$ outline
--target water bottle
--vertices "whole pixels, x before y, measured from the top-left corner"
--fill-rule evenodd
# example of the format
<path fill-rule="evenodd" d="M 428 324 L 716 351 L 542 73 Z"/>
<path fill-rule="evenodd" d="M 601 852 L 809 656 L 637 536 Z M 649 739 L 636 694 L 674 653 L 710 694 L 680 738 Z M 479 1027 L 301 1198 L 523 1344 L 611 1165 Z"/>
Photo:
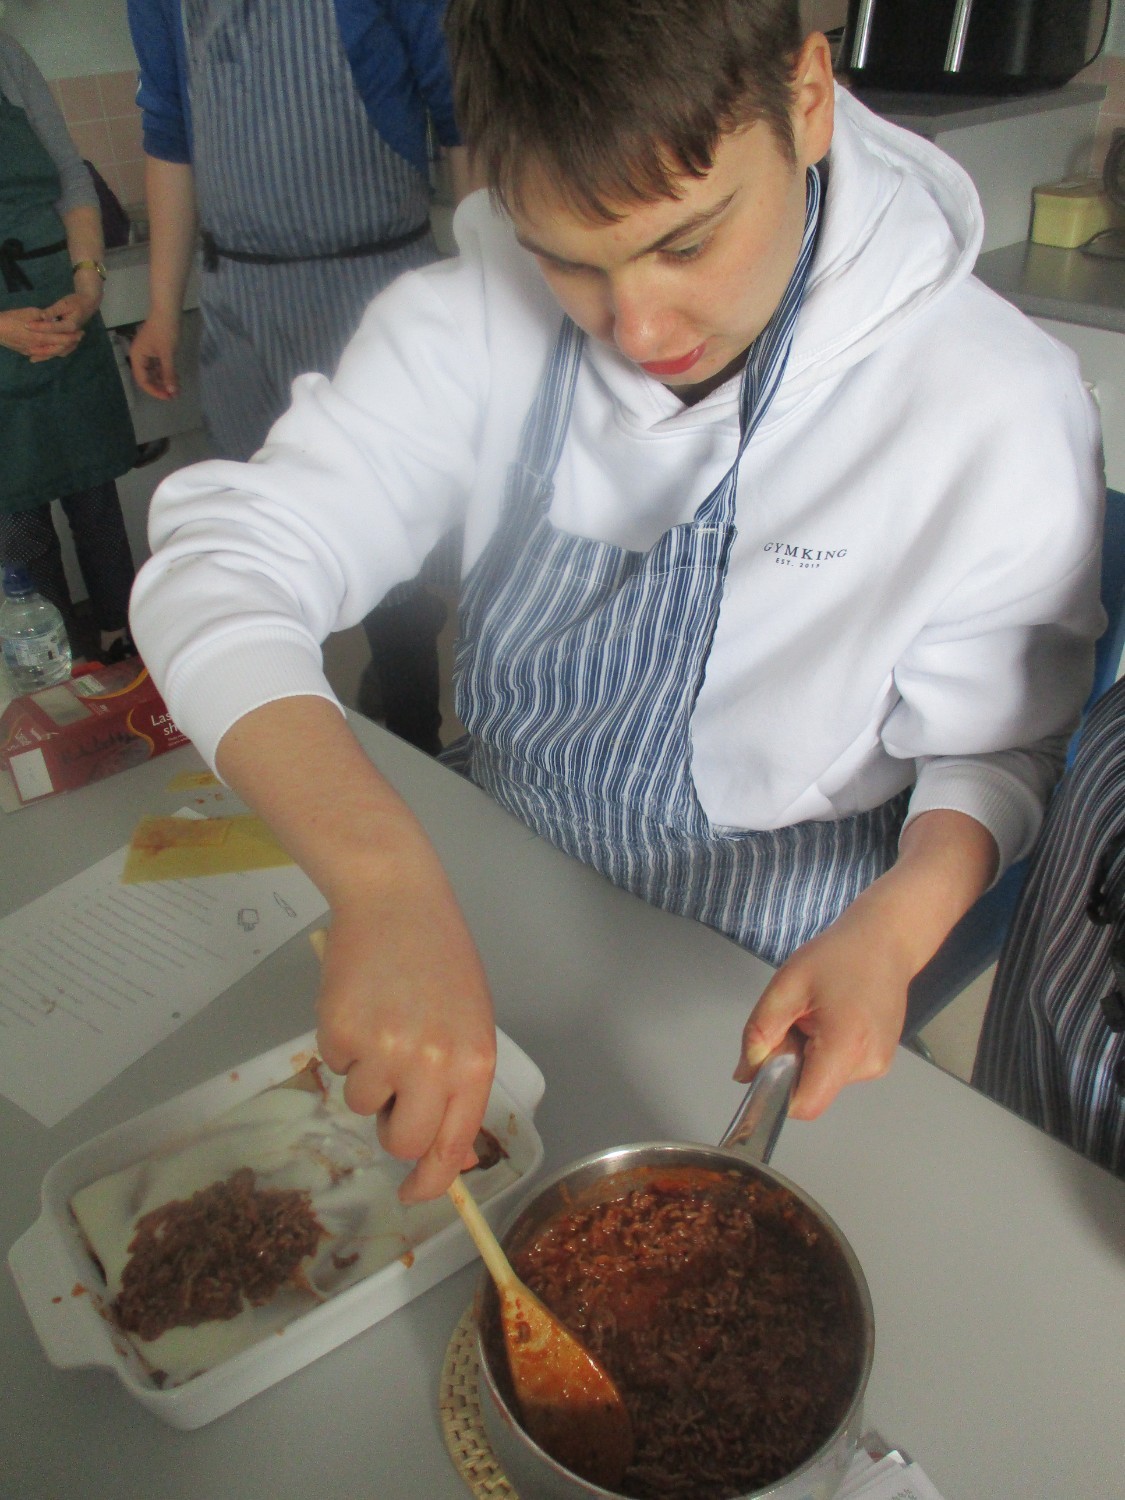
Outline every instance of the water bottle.
<path fill-rule="evenodd" d="M 0 605 L 0 644 L 5 665 L 18 693 L 25 694 L 69 679 L 71 675 L 72 651 L 63 618 L 59 610 L 35 590 L 25 567 L 19 564 L 6 564 L 3 570 L 3 601 Z"/>

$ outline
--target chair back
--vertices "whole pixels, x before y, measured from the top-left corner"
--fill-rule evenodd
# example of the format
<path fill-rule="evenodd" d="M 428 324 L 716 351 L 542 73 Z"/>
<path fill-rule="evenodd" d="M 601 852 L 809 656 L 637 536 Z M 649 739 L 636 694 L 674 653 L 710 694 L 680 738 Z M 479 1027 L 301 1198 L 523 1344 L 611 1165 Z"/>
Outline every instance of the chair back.
<path fill-rule="evenodd" d="M 1101 572 L 1101 601 L 1106 613 L 1108 623 L 1096 646 L 1094 678 L 1091 691 L 1083 711 L 1083 720 L 1091 707 L 1118 678 L 1125 647 L 1125 493 L 1107 489 Z"/>

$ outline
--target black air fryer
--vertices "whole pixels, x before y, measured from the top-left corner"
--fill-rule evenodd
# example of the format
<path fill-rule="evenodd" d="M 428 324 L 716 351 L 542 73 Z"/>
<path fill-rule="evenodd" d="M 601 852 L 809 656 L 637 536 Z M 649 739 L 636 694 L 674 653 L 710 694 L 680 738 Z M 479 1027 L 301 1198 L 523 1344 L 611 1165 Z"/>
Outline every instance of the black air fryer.
<path fill-rule="evenodd" d="M 1060 86 L 1082 69 L 1100 49 L 1089 40 L 1094 16 L 1108 10 L 1111 0 L 849 0 L 848 22 L 837 65 L 858 87 L 937 93 L 1007 94 Z"/>

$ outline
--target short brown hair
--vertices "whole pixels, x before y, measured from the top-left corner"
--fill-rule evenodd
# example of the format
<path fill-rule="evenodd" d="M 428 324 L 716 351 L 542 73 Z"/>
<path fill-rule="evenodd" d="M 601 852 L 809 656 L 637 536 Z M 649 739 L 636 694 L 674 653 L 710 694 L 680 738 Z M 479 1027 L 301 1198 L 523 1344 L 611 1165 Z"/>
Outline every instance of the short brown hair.
<path fill-rule="evenodd" d="M 565 201 L 586 217 L 609 222 L 619 217 L 618 205 L 654 201 L 674 194 L 676 177 L 705 175 L 719 140 L 727 131 L 759 119 L 767 124 L 790 160 L 795 159 L 790 113 L 795 62 L 803 39 L 797 0 L 450 0 L 446 22 L 453 67 L 456 109 L 462 134 L 491 190 L 505 205 L 517 205 L 528 166 L 544 171 Z"/>

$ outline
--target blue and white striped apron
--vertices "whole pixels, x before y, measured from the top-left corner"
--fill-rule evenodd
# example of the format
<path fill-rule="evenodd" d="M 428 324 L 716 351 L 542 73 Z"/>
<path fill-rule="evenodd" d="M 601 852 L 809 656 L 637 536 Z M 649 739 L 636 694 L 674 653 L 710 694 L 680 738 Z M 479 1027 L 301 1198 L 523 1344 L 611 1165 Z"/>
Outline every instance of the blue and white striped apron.
<path fill-rule="evenodd" d="M 1050 803 L 999 963 L 985 1016 L 972 1079 L 974 1086 L 1118 1175 L 1125 1176 L 1125 1031 L 1112 1029 L 1100 1003 L 1118 987 L 1110 950 L 1125 921 L 1098 926 L 1087 914 L 1087 899 L 1102 856 L 1110 853 L 1105 885 L 1110 911 L 1125 912 L 1125 849 L 1112 847 L 1125 831 L 1125 682 L 1119 682 L 1090 710 L 1072 765 Z"/>
<path fill-rule="evenodd" d="M 690 724 L 719 614 L 734 525 L 739 462 L 782 378 L 814 248 L 820 201 L 820 177 L 809 172 L 805 237 L 792 281 L 770 323 L 752 347 L 741 379 L 739 452 L 728 474 L 686 523 L 669 529 L 649 552 L 641 553 L 561 532 L 548 519 L 554 472 L 566 438 L 583 345 L 583 335 L 565 319 L 523 431 L 518 459 L 509 472 L 503 515 L 497 532 L 463 584 L 456 706 L 469 738 L 448 757 L 501 804 L 550 841 L 648 902 L 711 925 L 775 964 L 833 920 L 895 857 L 906 796 L 842 821 L 810 822 L 770 831 L 733 831 L 713 826 L 700 805 L 692 778 Z"/>
<path fill-rule="evenodd" d="M 332 0 L 183 0 L 193 127 L 193 165 L 201 222 L 219 244 L 240 251 L 294 257 L 318 255 L 396 237 L 425 222 L 431 199 L 427 179 L 382 140 L 367 114 L 340 37 Z M 289 404 L 291 381 L 308 370 L 331 374 L 372 297 L 402 271 L 437 260 L 437 246 L 429 233 L 405 248 L 353 258 L 257 265 L 223 259 L 200 279 L 203 328 L 201 379 L 204 416 L 214 446 L 221 456 L 247 459 L 259 448 L 271 424 Z"/>

